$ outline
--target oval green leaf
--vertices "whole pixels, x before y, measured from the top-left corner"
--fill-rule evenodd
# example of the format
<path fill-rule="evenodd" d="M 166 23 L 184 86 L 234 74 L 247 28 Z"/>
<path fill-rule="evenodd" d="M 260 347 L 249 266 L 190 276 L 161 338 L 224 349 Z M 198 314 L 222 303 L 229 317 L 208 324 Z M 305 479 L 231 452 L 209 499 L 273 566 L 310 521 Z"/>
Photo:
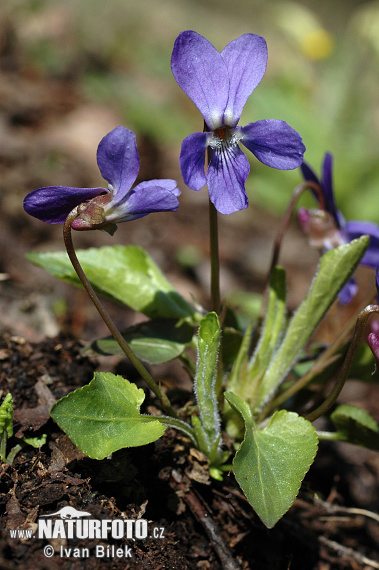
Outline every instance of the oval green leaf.
<path fill-rule="evenodd" d="M 258 430 L 253 421 L 249 405 L 234 394 L 229 392 L 224 394 L 229 403 L 241 416 L 245 425 L 245 437 L 235 456 L 233 463 L 233 469 L 236 479 L 248 500 L 262 521 L 268 528 L 272 528 L 291 506 L 296 498 L 302 481 L 314 459 L 317 451 L 318 439 L 314 428 L 311 423 L 295 413 L 284 410 L 275 413 L 272 417 L 269 424 L 262 430 Z"/>
<path fill-rule="evenodd" d="M 96 372 L 90 384 L 76 390 L 60 400 L 52 408 L 50 414 L 53 419 L 79 449 L 88 456 L 95 459 L 102 459 L 119 449 L 126 447 L 134 447 L 148 444 L 158 439 L 162 436 L 166 428 L 152 416 L 145 416 L 140 414 L 140 407 L 145 398 L 144 391 L 122 377 L 107 373 Z"/>
<path fill-rule="evenodd" d="M 158 267 L 145 250 L 137 246 L 124 246 L 116 245 L 111 247 L 93 248 L 77 251 L 77 255 L 85 273 L 97 293 L 111 299 L 121 303 L 152 318 L 179 318 L 194 317 L 195 310 L 175 289 L 166 279 Z M 27 258 L 36 265 L 43 268 L 52 275 L 76 286 L 82 286 L 65 252 L 34 253 L 27 254 Z"/>
<path fill-rule="evenodd" d="M 181 355 L 187 346 L 191 341 L 193 334 L 193 327 L 186 322 L 178 323 L 177 321 L 165 319 L 158 319 L 137 325 L 123 332 L 123 336 L 136 355 L 142 360 L 152 365 L 156 365 L 164 363 L 174 359 Z M 89 352 L 102 355 L 124 355 L 123 351 L 113 337 L 107 337 L 105 338 L 96 340 L 84 349 L 84 353 Z"/>

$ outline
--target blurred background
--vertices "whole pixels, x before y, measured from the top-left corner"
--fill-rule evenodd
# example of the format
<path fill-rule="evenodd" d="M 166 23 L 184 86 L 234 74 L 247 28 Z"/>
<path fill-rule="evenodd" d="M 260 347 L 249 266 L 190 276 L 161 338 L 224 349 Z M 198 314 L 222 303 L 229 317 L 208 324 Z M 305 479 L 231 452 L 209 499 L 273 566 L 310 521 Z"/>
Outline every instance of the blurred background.
<path fill-rule="evenodd" d="M 25 333 L 55 334 L 71 310 L 70 330 L 86 334 L 84 322 L 92 319 L 71 306 L 76 304 L 84 312 L 82 292 L 70 293 L 70 307 L 67 303 L 67 290 L 24 260 L 24 253 L 32 249 L 63 249 L 61 226 L 49 226 L 27 216 L 22 209 L 22 200 L 29 191 L 44 185 L 104 186 L 96 164 L 96 148 L 102 137 L 119 123 L 135 131 L 141 158 L 140 180 L 161 177 L 177 179 L 182 192 L 179 213 L 156 214 L 121 227 L 113 238 L 100 232 L 77 233 L 75 242 L 82 247 L 134 242 L 145 247 L 184 295 L 207 303 L 207 258 L 207 191 L 193 192 L 184 186 L 177 163 L 182 140 L 190 133 L 202 130 L 202 118 L 194 105 L 178 87 L 169 69 L 173 41 L 182 30 L 192 29 L 207 37 L 220 51 L 231 40 L 248 31 L 264 36 L 268 44 L 269 57 L 266 75 L 245 106 L 241 125 L 261 119 L 283 119 L 301 134 L 307 149 L 305 159 L 318 174 L 326 150 L 334 155 L 334 181 L 337 204 L 347 219 L 366 219 L 379 223 L 379 163 L 377 158 L 379 123 L 378 84 L 379 39 L 379 1 L 327 0 L 291 2 L 268 0 L 91 0 L 1 0 L 0 13 L 0 223 L 3 325 Z M 224 295 L 241 287 L 245 292 L 259 292 L 266 276 L 272 244 L 280 215 L 285 210 L 294 187 L 302 180 L 299 171 L 278 172 L 263 165 L 250 154 L 251 172 L 247 185 L 250 207 L 231 216 L 220 216 L 220 247 L 223 266 L 222 284 Z M 286 238 L 281 260 L 289 272 L 289 304 L 295 307 L 307 289 L 319 255 L 310 249 L 295 220 Z M 363 279 L 372 289 L 372 274 L 363 270 Z M 301 203 L 311 205 L 313 200 L 304 198 Z"/>

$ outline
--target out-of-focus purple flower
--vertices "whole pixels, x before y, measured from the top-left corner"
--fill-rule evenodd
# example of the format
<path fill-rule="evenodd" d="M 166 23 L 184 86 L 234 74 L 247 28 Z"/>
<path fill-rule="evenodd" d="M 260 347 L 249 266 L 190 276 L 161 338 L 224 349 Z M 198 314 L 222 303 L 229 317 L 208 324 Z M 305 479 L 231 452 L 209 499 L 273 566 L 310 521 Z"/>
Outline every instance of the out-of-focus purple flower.
<path fill-rule="evenodd" d="M 367 341 L 370 348 L 372 352 L 376 359 L 376 362 L 379 362 L 379 320 L 370 320 L 369 324 L 371 331 L 368 336 Z M 379 269 L 377 266 L 376 271 L 376 285 L 378 296 L 379 298 Z M 374 374 L 376 370 L 375 367 Z"/>
<path fill-rule="evenodd" d="M 239 141 L 264 164 L 277 169 L 290 170 L 298 167 L 302 162 L 305 149 L 299 134 L 283 121 L 275 120 L 263 120 L 251 123 L 244 127 L 237 126 L 244 106 L 248 98 L 260 82 L 265 72 L 267 63 L 267 46 L 264 38 L 253 34 L 245 34 L 229 43 L 220 54 L 209 41 L 194 31 L 184 31 L 176 39 L 172 55 L 171 64 L 173 74 L 178 84 L 197 106 L 205 121 L 206 132 L 192 134 L 183 140 L 180 157 L 180 165 L 184 181 L 192 190 L 200 190 L 207 182 L 210 199 L 220 213 L 229 214 L 247 207 L 248 201 L 245 190 L 245 183 L 250 169 L 249 162 L 239 146 Z M 210 162 L 205 175 L 205 154 L 208 147 L 210 151 Z"/>
<path fill-rule="evenodd" d="M 367 341 L 370 348 L 377 361 L 379 361 L 379 337 L 378 333 L 374 332 L 370 332 L 368 336 Z"/>
<path fill-rule="evenodd" d="M 312 245 L 321 248 L 324 252 L 367 234 L 370 238 L 370 244 L 360 263 L 367 266 L 374 268 L 379 266 L 379 226 L 369 221 L 345 221 L 343 215 L 337 208 L 335 203 L 332 176 L 332 164 L 333 158 L 330 153 L 326 153 L 323 161 L 321 181 L 305 162 L 300 166 L 304 179 L 315 183 L 319 186 L 323 194 L 325 202 L 325 210 L 307 210 L 303 208 L 299 209 L 298 214 L 299 220 Z M 342 304 L 348 304 L 357 292 L 357 285 L 352 278 L 339 293 L 339 299 Z M 320 201 L 317 193 L 313 192 L 317 200 Z"/>
<path fill-rule="evenodd" d="M 131 189 L 138 175 L 140 163 L 134 133 L 124 127 L 119 126 L 106 135 L 100 142 L 97 152 L 97 161 L 99 169 L 103 177 L 108 183 L 108 189 L 102 188 L 78 188 L 62 186 L 52 186 L 40 188 L 27 195 L 24 200 L 24 208 L 27 213 L 47 223 L 63 223 L 70 212 L 78 205 L 78 216 L 72 223 L 72 227 L 77 230 L 104 229 L 113 233 L 117 223 L 134 220 L 153 212 L 164 211 L 177 211 L 179 204 L 178 197 L 180 191 L 175 180 L 154 180 L 143 182 Z"/>

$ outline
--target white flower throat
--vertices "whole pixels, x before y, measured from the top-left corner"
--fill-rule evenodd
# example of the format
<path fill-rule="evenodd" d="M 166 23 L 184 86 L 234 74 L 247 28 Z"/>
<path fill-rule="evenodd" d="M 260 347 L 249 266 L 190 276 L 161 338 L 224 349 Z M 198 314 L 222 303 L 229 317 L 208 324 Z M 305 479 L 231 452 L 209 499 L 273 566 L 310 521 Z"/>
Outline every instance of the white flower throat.
<path fill-rule="evenodd" d="M 243 138 L 242 135 L 229 127 L 221 127 L 214 130 L 211 137 L 208 140 L 208 145 L 214 150 L 218 149 L 223 150 L 229 149 L 237 146 L 240 140 Z"/>

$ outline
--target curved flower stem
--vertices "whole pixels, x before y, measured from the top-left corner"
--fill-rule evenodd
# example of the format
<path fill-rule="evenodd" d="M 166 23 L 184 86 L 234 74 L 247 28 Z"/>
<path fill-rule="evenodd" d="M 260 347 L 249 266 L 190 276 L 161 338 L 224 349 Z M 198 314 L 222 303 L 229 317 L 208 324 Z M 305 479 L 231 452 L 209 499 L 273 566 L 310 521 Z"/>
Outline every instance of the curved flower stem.
<path fill-rule="evenodd" d="M 313 421 L 328 411 L 335 402 L 342 389 L 347 378 L 360 340 L 365 326 L 369 317 L 373 313 L 379 313 L 379 305 L 369 305 L 359 314 L 350 344 L 335 385 L 326 399 L 317 409 L 305 416 L 306 420 Z"/>
<path fill-rule="evenodd" d="M 268 275 L 270 275 L 273 268 L 277 265 L 282 243 L 284 235 L 291 220 L 292 214 L 297 201 L 304 192 L 306 190 L 311 189 L 317 194 L 320 204 L 321 209 L 325 210 L 325 198 L 321 187 L 317 183 L 310 181 L 306 181 L 295 188 L 293 192 L 291 200 L 283 217 L 274 243 L 269 273 Z"/>
<path fill-rule="evenodd" d="M 159 399 L 165 412 L 171 416 L 176 418 L 177 414 L 171 405 L 167 397 L 142 363 L 129 346 L 104 307 L 93 289 L 84 272 L 76 255 L 72 239 L 71 229 L 71 224 L 78 214 L 78 206 L 70 212 L 65 221 L 63 228 L 64 241 L 69 258 L 84 288 L 113 336 L 127 357 L 152 391 Z"/>
<path fill-rule="evenodd" d="M 289 225 L 297 201 L 304 192 L 309 189 L 313 190 L 317 194 L 320 204 L 321 209 L 325 210 L 325 200 L 323 191 L 320 185 L 312 181 L 306 181 L 295 188 L 292 195 L 291 200 L 283 217 L 280 224 L 279 229 L 274 242 L 270 266 L 267 277 L 267 281 L 264 290 L 265 291 L 263 299 L 260 317 L 262 321 L 265 313 L 268 299 L 268 295 L 270 278 L 273 268 L 277 265 L 284 235 Z"/>
<path fill-rule="evenodd" d="M 322 353 L 318 358 L 309 371 L 296 381 L 287 389 L 283 392 L 274 400 L 268 404 L 267 408 L 262 412 L 261 417 L 265 417 L 272 411 L 298 392 L 307 386 L 317 374 L 321 373 L 324 369 L 337 359 L 340 357 L 335 354 L 339 348 L 341 348 L 346 341 L 347 337 L 351 334 L 356 324 L 356 315 L 354 315 L 341 333 Z"/>

